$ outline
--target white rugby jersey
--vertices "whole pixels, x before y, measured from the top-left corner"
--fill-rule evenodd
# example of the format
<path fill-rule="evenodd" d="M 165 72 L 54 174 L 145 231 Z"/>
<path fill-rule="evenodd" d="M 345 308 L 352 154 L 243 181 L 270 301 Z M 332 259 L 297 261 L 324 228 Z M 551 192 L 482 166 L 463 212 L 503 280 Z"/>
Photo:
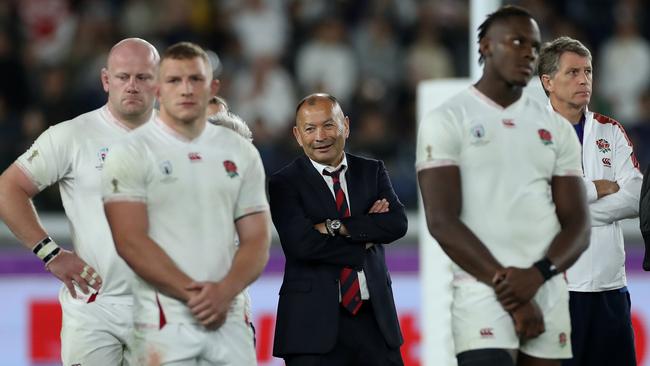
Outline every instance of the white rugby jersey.
<path fill-rule="evenodd" d="M 542 104 L 524 94 L 519 100 L 504 109 L 474 88 L 470 87 L 452 98 L 430 113 L 421 121 L 418 132 L 416 156 L 416 171 L 442 166 L 455 165 L 459 167 L 461 176 L 462 207 L 460 219 L 481 240 L 500 263 L 505 266 L 528 267 L 544 256 L 552 240 L 561 229 L 552 198 L 550 183 L 553 176 L 581 176 L 580 144 L 570 123 L 560 116 L 550 111 Z M 459 267 L 453 266 L 459 279 L 462 272 Z"/>
<path fill-rule="evenodd" d="M 199 281 L 219 281 L 228 273 L 237 248 L 234 238 L 236 233 L 235 220 L 252 213 L 268 210 L 265 188 L 265 176 L 260 156 L 255 147 L 237 133 L 225 127 L 207 124 L 201 135 L 190 141 L 166 125 L 161 120 L 157 120 L 135 131 L 114 148 L 106 161 L 102 182 L 104 201 L 141 201 L 146 203 L 149 223 L 149 235 L 170 257 L 179 268 L 193 279 Z M 141 324 L 159 324 L 161 309 L 168 323 L 192 323 L 196 321 L 184 303 L 157 292 L 155 288 L 137 276 L 133 286 L 135 311 L 134 321 Z M 242 294 L 236 300 L 242 301 Z"/>
<path fill-rule="evenodd" d="M 585 115 L 582 155 L 585 185 L 589 204 L 592 228 L 589 246 L 574 265 L 567 270 L 568 287 L 572 291 L 588 292 L 613 290 L 626 286 L 624 238 L 619 220 L 638 216 L 640 192 L 643 178 L 634 155 L 632 145 L 623 128 L 617 121 L 600 114 L 587 111 Z M 593 181 L 603 179 L 617 182 L 620 188 L 616 193 L 597 199 L 597 192 Z M 548 108 L 552 109 L 549 102 Z"/>
<path fill-rule="evenodd" d="M 39 190 L 58 182 L 63 205 L 70 225 L 72 240 L 76 254 L 97 271 L 104 280 L 96 301 L 104 301 L 112 303 L 132 303 L 129 283 L 133 277 L 132 271 L 117 254 L 104 212 L 101 196 L 101 170 L 110 147 L 129 133 L 130 129 L 115 118 L 110 112 L 107 106 L 98 109 L 51 127 L 41 134 L 31 147 L 17 159 L 16 163 L 31 179 Z M 62 299 L 71 297 L 64 285 L 61 293 Z M 81 291 L 77 291 L 79 297 L 85 297 Z"/>

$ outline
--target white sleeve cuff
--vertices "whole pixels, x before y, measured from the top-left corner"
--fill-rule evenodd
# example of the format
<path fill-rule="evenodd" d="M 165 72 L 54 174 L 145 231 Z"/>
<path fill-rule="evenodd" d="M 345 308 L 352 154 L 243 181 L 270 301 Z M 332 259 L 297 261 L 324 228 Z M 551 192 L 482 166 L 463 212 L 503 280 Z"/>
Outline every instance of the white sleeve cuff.
<path fill-rule="evenodd" d="M 596 201 L 597 201 L 598 197 L 596 187 L 593 181 L 583 177 L 584 185 L 586 190 L 587 198 L 587 203 L 592 203 Z"/>

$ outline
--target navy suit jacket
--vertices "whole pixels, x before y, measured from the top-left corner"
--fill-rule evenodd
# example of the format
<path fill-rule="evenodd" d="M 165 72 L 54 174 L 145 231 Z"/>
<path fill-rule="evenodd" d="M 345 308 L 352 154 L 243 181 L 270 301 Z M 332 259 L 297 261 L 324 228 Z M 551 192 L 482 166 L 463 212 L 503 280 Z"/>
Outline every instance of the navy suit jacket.
<path fill-rule="evenodd" d="M 388 244 L 405 235 L 407 228 L 407 220 L 403 206 L 394 192 L 386 170 L 382 162 L 347 154 L 348 167 L 345 175 L 352 216 L 341 219 L 350 234 L 349 238 L 338 235 L 334 237 L 319 233 L 313 226 L 326 220 L 338 217 L 334 197 L 325 181 L 306 156 L 302 156 L 270 177 L 269 192 L 272 218 L 279 235 L 286 260 L 283 282 L 280 290 L 273 353 L 277 357 L 299 354 L 322 354 L 332 350 L 337 339 L 339 313 L 340 309 L 338 278 L 343 267 L 363 268 L 367 281 L 371 302 L 362 306 L 372 305 L 378 325 L 388 346 L 392 348 L 398 348 L 403 342 L 392 294 L 391 281 L 385 262 L 383 244 Z M 389 201 L 389 213 L 367 214 L 375 201 L 383 198 Z M 372 247 L 366 250 L 365 243 L 375 243 Z"/>

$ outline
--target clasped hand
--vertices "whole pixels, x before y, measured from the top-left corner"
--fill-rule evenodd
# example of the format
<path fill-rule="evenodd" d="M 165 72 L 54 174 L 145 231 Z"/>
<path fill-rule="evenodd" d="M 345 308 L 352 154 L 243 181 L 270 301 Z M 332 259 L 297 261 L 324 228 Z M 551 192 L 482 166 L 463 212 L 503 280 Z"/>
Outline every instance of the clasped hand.
<path fill-rule="evenodd" d="M 529 302 L 537 292 L 544 280 L 540 272 L 534 267 L 525 268 L 507 267 L 496 272 L 493 278 L 492 283 L 498 300 L 506 311 L 511 312 L 515 310 L 519 307 Z"/>
<path fill-rule="evenodd" d="M 231 295 L 226 287 L 222 282 L 193 282 L 185 288 L 192 294 L 186 303 L 195 318 L 204 326 L 209 330 L 217 330 L 226 320 L 227 314 L 230 308 L 234 295 Z"/>

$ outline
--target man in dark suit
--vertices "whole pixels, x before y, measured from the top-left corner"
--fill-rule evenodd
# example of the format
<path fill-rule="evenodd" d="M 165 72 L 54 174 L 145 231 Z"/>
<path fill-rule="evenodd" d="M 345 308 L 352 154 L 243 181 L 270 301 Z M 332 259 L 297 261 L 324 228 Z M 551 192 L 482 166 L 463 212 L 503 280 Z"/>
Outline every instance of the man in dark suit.
<path fill-rule="evenodd" d="M 403 342 L 393 299 L 390 276 L 385 263 L 383 244 L 388 244 L 406 235 L 407 221 L 403 206 L 395 194 L 382 162 L 344 153 L 345 141 L 349 135 L 349 121 L 335 98 L 326 94 L 313 94 L 304 98 L 297 106 L 294 134 L 305 154 L 270 177 L 269 190 L 272 219 L 279 234 L 286 261 L 283 283 L 280 292 L 274 344 L 274 356 L 284 358 L 287 366 L 328 365 L 403 365 L 399 349 Z"/>

